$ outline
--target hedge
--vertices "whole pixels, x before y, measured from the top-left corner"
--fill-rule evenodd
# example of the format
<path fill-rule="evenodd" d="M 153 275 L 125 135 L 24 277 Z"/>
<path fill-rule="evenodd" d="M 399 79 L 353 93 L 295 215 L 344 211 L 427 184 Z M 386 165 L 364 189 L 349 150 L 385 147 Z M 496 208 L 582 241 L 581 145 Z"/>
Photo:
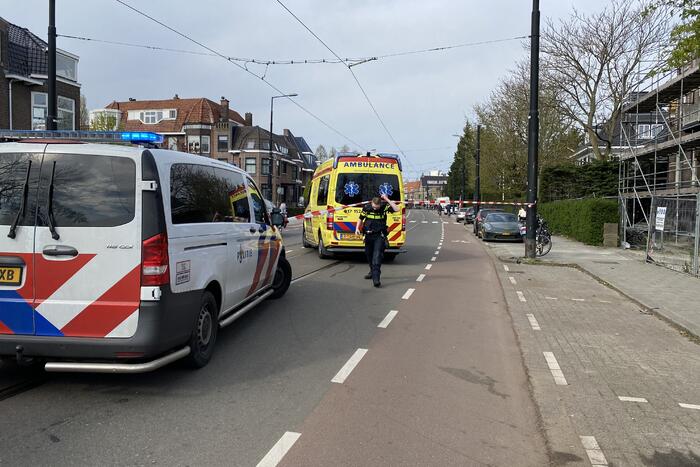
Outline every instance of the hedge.
<path fill-rule="evenodd" d="M 552 233 L 563 235 L 590 245 L 603 245 L 603 223 L 619 223 L 619 213 L 617 200 L 598 198 L 587 198 L 589 199 L 563 200 L 540 204 L 537 211 L 547 222 Z"/>
<path fill-rule="evenodd" d="M 543 202 L 547 202 L 564 199 L 595 198 L 595 197 L 616 196 L 618 189 L 618 162 L 612 161 L 595 161 L 589 164 L 578 166 L 567 164 L 546 167 L 541 170 L 539 189 L 539 197 Z"/>

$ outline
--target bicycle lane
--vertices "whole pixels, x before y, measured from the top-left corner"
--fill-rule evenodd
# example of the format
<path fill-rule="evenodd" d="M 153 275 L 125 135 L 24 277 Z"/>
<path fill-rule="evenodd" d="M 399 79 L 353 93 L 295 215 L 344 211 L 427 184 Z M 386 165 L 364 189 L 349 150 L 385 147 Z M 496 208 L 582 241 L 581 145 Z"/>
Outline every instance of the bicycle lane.
<path fill-rule="evenodd" d="M 536 410 L 529 395 L 526 375 L 499 281 L 489 257 L 465 232 L 464 227 L 444 222 L 441 227 L 446 231 L 436 242 L 434 255 L 421 271 L 416 271 L 416 281 L 380 324 L 381 328 L 365 349 L 359 349 L 334 378 L 335 383 L 297 431 L 301 434 L 279 465 L 514 465 L 544 465 L 548 463 L 544 439 L 538 427 Z"/>

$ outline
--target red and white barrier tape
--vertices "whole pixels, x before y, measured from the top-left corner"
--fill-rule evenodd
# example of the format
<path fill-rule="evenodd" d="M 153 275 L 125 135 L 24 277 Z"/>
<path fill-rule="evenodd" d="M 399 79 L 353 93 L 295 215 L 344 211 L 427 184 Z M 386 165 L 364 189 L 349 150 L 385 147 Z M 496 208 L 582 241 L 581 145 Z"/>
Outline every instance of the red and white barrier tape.
<path fill-rule="evenodd" d="M 317 210 L 305 212 L 305 213 L 293 216 L 290 216 L 286 219 L 291 223 L 301 220 L 324 215 L 330 213 L 343 210 L 347 208 L 357 207 L 362 206 L 371 202 L 372 201 L 365 201 L 363 202 L 357 203 L 349 205 L 343 205 L 335 207 L 330 207 L 325 210 Z"/>
<path fill-rule="evenodd" d="M 463 201 L 455 200 L 451 200 L 439 203 L 434 200 L 406 200 L 407 204 L 433 205 L 440 204 L 457 204 L 464 205 L 462 204 L 473 205 L 502 205 L 521 206 L 532 207 L 537 203 L 510 202 L 488 201 L 479 201 L 467 200 Z"/>

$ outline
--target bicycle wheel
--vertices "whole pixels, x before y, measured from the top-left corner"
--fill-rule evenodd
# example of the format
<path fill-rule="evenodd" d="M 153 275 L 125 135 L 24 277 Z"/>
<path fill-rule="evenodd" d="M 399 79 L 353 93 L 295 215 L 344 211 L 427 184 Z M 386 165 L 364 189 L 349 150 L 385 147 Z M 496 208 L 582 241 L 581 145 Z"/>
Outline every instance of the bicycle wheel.
<path fill-rule="evenodd" d="M 552 242 L 550 234 L 538 234 L 536 241 L 536 251 L 538 256 L 543 256 L 547 254 L 551 251 L 552 246 Z"/>

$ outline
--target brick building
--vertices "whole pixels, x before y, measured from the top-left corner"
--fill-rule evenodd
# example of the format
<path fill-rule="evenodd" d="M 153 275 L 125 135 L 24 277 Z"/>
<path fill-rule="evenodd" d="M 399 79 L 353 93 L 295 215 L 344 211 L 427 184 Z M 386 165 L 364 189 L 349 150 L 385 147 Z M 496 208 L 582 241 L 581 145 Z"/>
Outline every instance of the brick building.
<path fill-rule="evenodd" d="M 27 29 L 8 22 L 0 17 L 0 128 L 20 130 L 45 129 L 48 110 L 48 64 L 47 43 Z M 58 49 L 56 60 L 58 118 L 57 125 L 58 129 L 77 130 L 80 126 L 80 85 L 77 80 L 79 57 L 68 52 Z"/>

